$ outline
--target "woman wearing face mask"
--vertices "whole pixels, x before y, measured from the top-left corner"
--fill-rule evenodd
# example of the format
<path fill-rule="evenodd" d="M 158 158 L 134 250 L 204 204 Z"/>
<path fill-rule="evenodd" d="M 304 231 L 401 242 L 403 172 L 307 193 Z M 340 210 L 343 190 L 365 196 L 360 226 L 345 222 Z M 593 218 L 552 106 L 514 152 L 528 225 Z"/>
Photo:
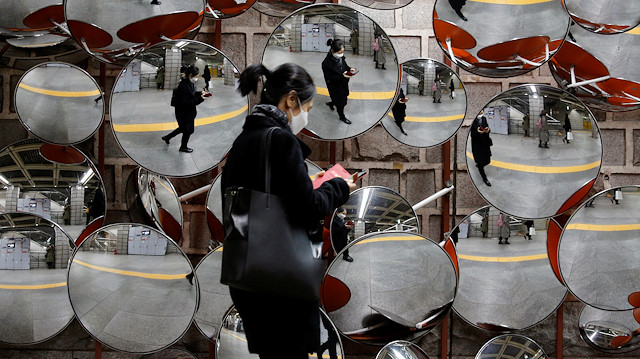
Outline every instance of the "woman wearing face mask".
<path fill-rule="evenodd" d="M 355 69 L 350 68 L 344 57 L 344 45 L 342 40 L 338 40 L 328 39 L 327 44 L 331 48 L 322 63 L 322 68 L 324 77 L 331 100 L 331 102 L 326 103 L 332 111 L 336 108 L 339 116 L 339 120 L 347 124 L 353 123 L 344 116 L 344 108 L 347 103 L 347 98 L 349 94 L 349 80 L 352 76 L 348 75 L 348 71 L 355 72 Z"/>
<path fill-rule="evenodd" d="M 261 65 L 251 65 L 240 74 L 239 91 L 244 96 L 256 91 L 261 77 L 265 78 L 259 104 L 254 107 L 245 122 L 242 133 L 237 137 L 230 151 L 222 174 L 221 185 L 222 194 L 228 187 L 240 187 L 263 191 L 265 181 L 260 162 L 261 140 L 264 133 L 273 127 L 277 128 L 272 135 L 270 152 L 271 184 L 271 193 L 281 198 L 291 221 L 303 225 L 308 229 L 317 228 L 318 222 L 346 201 L 351 190 L 355 189 L 355 185 L 340 178 L 331 179 L 314 190 L 304 161 L 311 149 L 295 136 L 307 123 L 308 111 L 312 108 L 315 86 L 311 77 L 303 68 L 295 64 L 286 63 L 271 71 Z M 316 352 L 320 346 L 320 321 L 318 302 L 265 293 L 250 292 L 230 287 L 230 294 L 243 322 L 250 352 L 259 354 L 261 359 L 277 358 L 306 359 L 309 352 Z M 273 240 L 278 241 L 278 228 L 273 228 Z"/>
<path fill-rule="evenodd" d="M 190 66 L 185 69 L 184 74 L 178 86 L 174 91 L 172 96 L 171 105 L 175 107 L 175 116 L 179 127 L 167 135 L 162 137 L 166 144 L 170 144 L 170 139 L 182 133 L 181 145 L 179 149 L 180 152 L 190 153 L 194 151 L 187 146 L 190 137 L 194 130 L 194 123 L 197 113 L 196 106 L 203 102 L 207 97 L 205 96 L 206 92 L 195 91 L 195 84 L 198 80 L 199 68 Z"/>

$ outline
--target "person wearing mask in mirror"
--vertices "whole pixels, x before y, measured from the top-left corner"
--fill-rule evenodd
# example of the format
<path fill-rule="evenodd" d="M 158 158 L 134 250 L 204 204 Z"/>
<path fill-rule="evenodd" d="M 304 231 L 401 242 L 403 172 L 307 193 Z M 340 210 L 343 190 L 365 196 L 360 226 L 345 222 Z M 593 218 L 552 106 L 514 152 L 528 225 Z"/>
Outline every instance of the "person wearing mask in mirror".
<path fill-rule="evenodd" d="M 348 65 L 344 56 L 344 45 L 342 40 L 338 39 L 330 39 L 326 42 L 330 49 L 322 63 L 322 69 L 324 77 L 331 100 L 331 101 L 325 104 L 333 111 L 335 107 L 339 116 L 339 120 L 347 124 L 353 123 L 344 115 L 344 109 L 347 104 L 347 98 L 349 94 L 349 81 L 352 76 L 348 75 L 349 72 L 355 72 L 355 70 Z"/>
<path fill-rule="evenodd" d="M 265 78 L 260 96 L 260 104 L 253 107 L 246 119 L 241 133 L 235 140 L 229 152 L 221 180 L 222 193 L 232 186 L 263 191 L 265 181 L 259 154 L 263 135 L 273 127 L 278 128 L 272 133 L 270 154 L 271 182 L 271 193 L 279 197 L 291 221 L 310 230 L 317 229 L 319 222 L 348 200 L 350 191 L 356 188 L 352 181 L 334 177 L 314 190 L 304 162 L 312 150 L 296 136 L 308 123 L 308 113 L 313 106 L 313 98 L 316 93 L 316 87 L 311 77 L 303 67 L 290 63 L 285 63 L 271 71 L 261 64 L 248 66 L 240 75 L 238 89 L 243 97 L 256 92 L 261 78 Z M 261 292 L 251 292 L 229 286 L 231 298 L 243 320 L 249 351 L 258 354 L 261 359 L 281 358 L 298 359 L 307 359 L 310 352 L 317 352 L 320 346 L 320 321 L 319 304 L 317 300 L 308 300 Z M 274 228 L 273 240 L 278 241 L 277 228 Z"/>
<path fill-rule="evenodd" d="M 499 228 L 499 240 L 498 244 L 503 244 L 502 240 L 505 239 L 504 245 L 505 244 L 511 244 L 508 240 L 510 236 L 510 216 L 506 214 L 501 212 L 499 215 L 496 223 Z"/>
<path fill-rule="evenodd" d="M 483 180 L 487 186 L 492 186 L 488 179 L 485 172 L 484 167 L 490 164 L 492 152 L 490 148 L 493 144 L 489 134 L 490 130 L 485 116 L 476 117 L 470 128 L 472 152 L 476 165 Z"/>
<path fill-rule="evenodd" d="M 385 66 L 386 58 L 384 53 L 383 42 L 382 37 L 380 33 L 376 31 L 374 34 L 374 40 L 372 44 L 372 48 L 374 51 L 374 56 L 375 68 L 378 69 L 386 70 Z"/>
<path fill-rule="evenodd" d="M 461 11 L 462 7 L 466 4 L 466 0 L 449 0 L 449 2 L 451 6 L 459 17 L 464 21 L 465 21 L 469 20 L 463 15 Z"/>
<path fill-rule="evenodd" d="M 203 90 L 206 92 L 209 90 L 209 85 L 211 78 L 211 73 L 210 69 L 208 65 L 205 65 L 202 76 L 205 82 L 205 86 Z"/>
<path fill-rule="evenodd" d="M 538 119 L 537 126 L 540 132 L 539 135 L 539 147 L 549 148 L 548 144 L 549 138 L 550 140 L 548 121 L 546 113 L 546 110 L 542 110 L 540 114 L 540 118 Z"/>
<path fill-rule="evenodd" d="M 396 124 L 400 130 L 402 134 L 407 135 L 402 126 L 402 124 L 405 120 L 406 116 L 406 103 L 405 99 L 406 99 L 403 89 L 401 87 L 399 95 L 394 104 L 392 108 L 392 113 Z"/>
<path fill-rule="evenodd" d="M 333 218 L 331 226 L 331 237 L 333 242 L 335 246 L 336 253 L 340 253 L 346 246 L 348 241 L 348 233 L 354 227 L 351 225 L 347 225 L 345 221 L 346 216 L 347 212 L 343 207 L 339 207 L 336 211 L 336 214 Z M 343 252 L 343 260 L 349 262 L 353 262 L 353 258 L 349 256 L 349 251 L 347 250 Z"/>
<path fill-rule="evenodd" d="M 569 113 L 565 114 L 564 124 L 563 127 L 565 131 L 565 137 L 563 138 L 563 142 L 566 142 L 568 145 L 570 142 L 569 133 L 570 133 L 572 129 L 570 120 L 568 114 Z"/>
<path fill-rule="evenodd" d="M 523 117 L 523 121 L 522 125 L 524 133 L 524 137 L 531 137 L 529 136 L 530 122 L 530 118 L 528 113 L 526 113 Z"/>
<path fill-rule="evenodd" d="M 350 37 L 350 44 L 352 48 L 353 55 L 354 55 L 358 54 L 359 40 L 359 36 L 358 29 L 355 29 L 351 32 Z"/>
<path fill-rule="evenodd" d="M 178 123 L 178 128 L 161 138 L 168 145 L 171 139 L 181 133 L 182 133 L 180 152 L 190 153 L 194 150 L 188 147 L 188 142 L 190 137 L 194 132 L 194 124 L 197 113 L 196 106 L 203 102 L 207 97 L 208 92 L 195 91 L 195 84 L 198 80 L 199 68 L 190 65 L 185 71 L 185 77 L 182 78 L 178 86 L 174 91 L 171 101 L 171 105 L 175 107 L 175 116 Z"/>
<path fill-rule="evenodd" d="M 418 84 L 419 95 L 422 96 L 424 95 L 424 77 L 421 77 Z"/>

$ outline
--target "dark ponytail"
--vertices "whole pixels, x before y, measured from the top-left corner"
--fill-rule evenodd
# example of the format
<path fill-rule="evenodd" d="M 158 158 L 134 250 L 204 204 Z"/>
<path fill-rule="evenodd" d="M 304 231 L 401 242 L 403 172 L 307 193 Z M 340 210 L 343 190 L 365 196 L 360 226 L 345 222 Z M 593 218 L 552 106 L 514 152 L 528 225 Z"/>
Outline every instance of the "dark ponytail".
<path fill-rule="evenodd" d="M 297 64 L 290 63 L 286 63 L 279 66 L 273 71 L 268 70 L 263 64 L 251 65 L 244 70 L 240 75 L 238 91 L 245 97 L 252 92 L 257 94 L 258 85 L 260 78 L 264 76 L 266 80 L 264 82 L 261 97 L 261 103 L 277 106 L 283 96 L 286 96 L 292 89 L 296 92 L 301 103 L 305 103 L 315 95 L 315 86 L 311 77 L 306 70 Z"/>
<path fill-rule="evenodd" d="M 344 44 L 342 40 L 338 39 L 329 39 L 326 44 L 327 44 L 328 47 L 329 45 L 332 52 L 335 53 L 341 50 L 344 46 Z"/>
<path fill-rule="evenodd" d="M 194 76 L 198 75 L 199 73 L 199 68 L 192 65 L 188 67 L 187 67 L 184 72 L 185 76 L 188 77 L 189 75 Z"/>

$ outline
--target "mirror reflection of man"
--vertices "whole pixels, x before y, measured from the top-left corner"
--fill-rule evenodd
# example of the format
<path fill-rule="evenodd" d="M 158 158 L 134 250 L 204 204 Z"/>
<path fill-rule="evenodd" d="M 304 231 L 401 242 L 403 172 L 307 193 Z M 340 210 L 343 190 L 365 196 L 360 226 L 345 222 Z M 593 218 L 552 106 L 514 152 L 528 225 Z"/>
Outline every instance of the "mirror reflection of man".
<path fill-rule="evenodd" d="M 331 229 L 331 235 L 337 254 L 341 251 L 346 247 L 348 234 L 353 227 L 354 226 L 350 224 L 346 224 L 345 220 L 346 216 L 346 211 L 343 207 L 339 207 L 336 211 L 336 214 L 333 218 Z M 343 254 L 343 259 L 349 262 L 353 262 L 353 258 L 349 256 L 349 252 L 347 249 Z"/>

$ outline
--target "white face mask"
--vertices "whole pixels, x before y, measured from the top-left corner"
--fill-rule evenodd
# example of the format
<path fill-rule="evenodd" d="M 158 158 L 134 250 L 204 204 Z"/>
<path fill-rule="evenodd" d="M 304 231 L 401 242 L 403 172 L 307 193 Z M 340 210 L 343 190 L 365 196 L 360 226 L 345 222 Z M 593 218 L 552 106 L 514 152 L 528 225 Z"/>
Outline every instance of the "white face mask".
<path fill-rule="evenodd" d="M 308 111 L 304 111 L 298 97 L 298 102 L 300 109 L 300 113 L 294 116 L 290 107 L 290 109 L 291 117 L 290 127 L 293 133 L 294 134 L 298 134 L 308 123 Z"/>
<path fill-rule="evenodd" d="M 333 56 L 338 59 L 343 57 L 344 55 L 344 53 L 333 53 Z"/>
<path fill-rule="evenodd" d="M 196 77 L 192 77 L 191 79 L 190 77 L 190 82 L 195 84 L 197 82 L 198 78 Z"/>
<path fill-rule="evenodd" d="M 346 214 L 342 213 L 338 213 L 337 216 L 342 219 L 345 219 L 346 218 Z"/>

